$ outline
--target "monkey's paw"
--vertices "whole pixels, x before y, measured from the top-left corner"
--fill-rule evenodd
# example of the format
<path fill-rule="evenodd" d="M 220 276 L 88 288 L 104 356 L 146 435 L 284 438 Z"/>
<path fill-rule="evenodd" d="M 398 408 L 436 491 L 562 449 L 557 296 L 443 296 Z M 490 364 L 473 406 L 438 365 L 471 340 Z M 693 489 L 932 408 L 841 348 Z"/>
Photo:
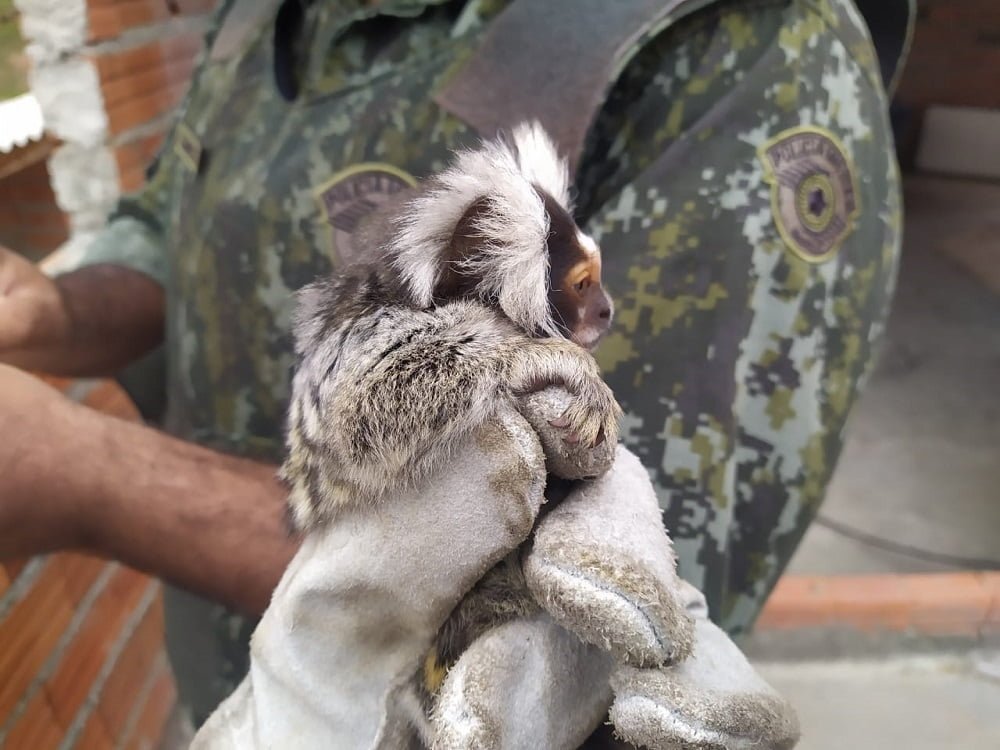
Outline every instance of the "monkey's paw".
<path fill-rule="evenodd" d="M 571 480 L 595 478 L 604 474 L 611 466 L 614 461 L 616 447 L 614 440 L 600 440 L 596 446 L 589 446 L 570 435 L 563 422 L 563 416 L 574 398 L 562 387 L 552 386 L 519 398 L 519 410 L 538 435 L 545 455 L 547 472 L 560 478 Z"/>
<path fill-rule="evenodd" d="M 571 394 L 569 404 L 561 416 L 549 421 L 550 426 L 565 430 L 564 441 L 571 444 L 579 443 L 587 447 L 596 447 L 606 442 L 613 446 L 618 442 L 619 422 L 622 415 L 622 411 L 610 388 L 600 378 L 587 378 L 577 393 Z"/>
<path fill-rule="evenodd" d="M 599 369 L 593 357 L 585 350 L 566 340 L 552 338 L 527 341 L 514 355 L 511 380 L 512 392 L 516 395 L 525 396 L 552 386 L 562 386 L 568 393 L 569 401 L 563 412 L 548 420 L 548 424 L 555 429 L 564 430 L 562 440 L 571 445 L 580 444 L 589 449 L 606 442 L 613 444 L 617 443 L 621 410 L 610 388 L 601 377 Z"/>

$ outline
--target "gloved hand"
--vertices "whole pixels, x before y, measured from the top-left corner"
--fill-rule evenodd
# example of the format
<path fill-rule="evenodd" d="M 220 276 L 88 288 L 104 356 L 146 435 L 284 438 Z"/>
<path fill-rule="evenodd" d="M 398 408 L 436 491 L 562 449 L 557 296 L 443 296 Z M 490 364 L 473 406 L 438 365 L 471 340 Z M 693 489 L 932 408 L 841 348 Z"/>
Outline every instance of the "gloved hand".
<path fill-rule="evenodd" d="M 505 413 L 499 427 L 484 430 L 446 473 L 420 492 L 387 500 L 380 512 L 346 520 L 308 539 L 285 575 L 253 639 L 251 675 L 198 733 L 195 748 L 406 748 L 578 748 L 607 715 L 608 706 L 620 736 L 658 748 L 786 748 L 798 735 L 793 712 L 759 679 L 729 639 L 710 623 L 699 593 L 677 579 L 671 547 L 646 472 L 631 453 L 605 445 L 592 451 L 564 441 L 565 434 L 548 423 L 561 412 L 563 395 L 550 389 L 521 403 L 531 427 L 515 412 Z M 545 473 L 542 445 L 551 470 L 573 478 L 603 473 L 616 456 L 612 471 L 574 491 L 539 522 L 530 542 L 522 546 L 525 585 L 542 609 L 494 628 L 472 642 L 449 672 L 434 701 L 429 723 L 413 679 L 433 637 L 459 599 L 489 568 L 528 537 L 541 504 Z"/>
<path fill-rule="evenodd" d="M 694 619 L 694 636 L 690 656 L 675 666 L 647 670 L 618 663 L 612 672 L 611 683 L 615 697 L 609 716 L 619 736 L 638 746 L 656 750 L 783 750 L 794 747 L 800 735 L 797 717 L 791 706 L 756 672 L 730 638 L 710 620 L 704 596 L 695 588 L 683 582 L 681 595 Z"/>
<path fill-rule="evenodd" d="M 609 672 L 613 699 L 610 715 L 616 734 L 630 745 L 594 736 L 586 748 L 639 746 L 653 749 L 735 750 L 742 747 L 775 750 L 793 747 L 800 735 L 794 710 L 763 681 L 731 640 L 709 620 L 703 595 L 677 577 L 672 547 L 665 533 L 657 500 L 645 469 L 634 455 L 620 447 L 612 469 L 599 479 L 581 486 L 541 519 L 524 552 L 523 566 L 528 588 L 545 613 L 500 627 L 476 640 L 454 666 L 442 686 L 433 725 L 439 748 L 446 750 L 481 748 L 578 748 L 592 727 L 581 719 L 593 715 L 593 706 L 611 698 L 602 676 Z M 541 415 L 552 411 L 538 398 L 533 405 Z M 544 422 L 535 417 L 530 422 L 542 431 Z"/>
<path fill-rule="evenodd" d="M 286 572 L 251 641 L 251 671 L 233 695 L 222 704 L 196 736 L 192 748 L 360 749 L 409 747 L 425 718 L 414 679 L 438 629 L 464 594 L 489 569 L 528 537 L 543 499 L 545 473 L 543 456 L 536 433 L 511 409 L 495 424 L 480 429 L 447 471 L 420 490 L 388 498 L 375 512 L 357 513 L 308 536 Z"/>

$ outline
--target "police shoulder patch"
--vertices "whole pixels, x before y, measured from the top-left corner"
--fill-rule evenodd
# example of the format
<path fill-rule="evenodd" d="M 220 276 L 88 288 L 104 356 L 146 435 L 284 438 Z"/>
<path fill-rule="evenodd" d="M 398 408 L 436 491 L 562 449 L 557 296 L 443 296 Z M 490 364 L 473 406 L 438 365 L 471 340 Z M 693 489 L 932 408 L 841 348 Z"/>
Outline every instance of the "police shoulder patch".
<path fill-rule="evenodd" d="M 360 163 L 347 168 L 337 173 L 313 190 L 329 228 L 332 248 L 343 264 L 357 260 L 363 249 L 356 246 L 354 235 L 363 219 L 385 203 L 394 195 L 417 184 L 416 179 L 404 171 L 388 164 L 378 163 Z"/>
<path fill-rule="evenodd" d="M 833 133 L 819 127 L 806 126 L 785 130 L 759 147 L 759 154 L 764 166 L 765 178 L 771 187 L 773 217 L 782 239 L 795 254 L 808 262 L 817 263 L 833 257 L 843 242 L 853 230 L 859 213 L 857 181 L 854 166 L 843 145 Z"/>

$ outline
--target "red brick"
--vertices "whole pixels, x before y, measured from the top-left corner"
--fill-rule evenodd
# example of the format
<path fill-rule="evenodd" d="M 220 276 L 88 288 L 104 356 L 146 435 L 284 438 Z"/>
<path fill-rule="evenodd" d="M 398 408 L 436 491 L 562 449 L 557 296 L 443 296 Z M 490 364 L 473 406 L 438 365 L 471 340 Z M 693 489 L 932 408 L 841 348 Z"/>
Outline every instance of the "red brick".
<path fill-rule="evenodd" d="M 927 634 L 975 635 L 994 617 L 1000 596 L 1000 573 L 955 573 L 927 575 L 882 575 L 847 577 L 786 577 L 779 581 L 758 622 L 758 628 L 775 630 L 810 627 L 845 627 L 862 630 L 912 631 Z"/>
<path fill-rule="evenodd" d="M 73 750 L 113 750 L 116 746 L 110 737 L 99 714 L 95 711 L 89 717 L 80 735 L 73 746 Z"/>
<path fill-rule="evenodd" d="M 28 559 L 22 559 L 20 560 L 8 560 L 3 562 L 3 566 L 11 582 L 14 582 L 27 565 L 29 561 Z"/>
<path fill-rule="evenodd" d="M 64 588 L 71 606 L 77 606 L 87 593 L 100 574 L 109 563 L 96 557 L 75 553 L 63 553 L 54 557 L 53 561 L 61 571 Z"/>
<path fill-rule="evenodd" d="M 920 24 L 933 24 L 942 23 L 967 29 L 977 30 L 985 28 L 1000 29 L 1000 8 L 994 0 L 981 0 L 977 2 L 955 2 L 955 0 L 921 0 L 919 5 L 926 13 L 925 19 Z"/>
<path fill-rule="evenodd" d="M 202 15 L 211 12 L 218 5 L 217 0 L 176 0 L 177 5 L 180 9 L 182 14 L 187 15 Z"/>
<path fill-rule="evenodd" d="M 132 168 L 125 171 L 119 169 L 119 186 L 122 192 L 127 195 L 139 191 L 145 183 L 145 171 L 139 168 Z"/>
<path fill-rule="evenodd" d="M 119 77 L 136 75 L 141 71 L 160 66 L 167 66 L 176 59 L 190 59 L 197 55 L 202 45 L 202 36 L 196 32 L 178 35 L 140 46 L 121 52 L 98 55 L 92 58 L 97 69 L 102 87 Z"/>
<path fill-rule="evenodd" d="M 64 731 L 57 723 L 43 693 L 39 692 L 28 705 L 26 711 L 11 728 L 4 744 L 4 750 L 53 750 L 58 747 Z"/>
<path fill-rule="evenodd" d="M 131 99 L 145 95 L 149 92 L 185 83 L 190 80 L 195 60 L 195 55 L 169 60 L 164 60 L 161 64 L 139 71 L 135 74 L 118 77 L 104 84 L 101 89 L 106 109 L 111 110 Z"/>
<path fill-rule="evenodd" d="M 121 188 L 126 192 L 136 191 L 145 183 L 146 170 L 158 151 L 165 135 L 161 132 L 140 139 L 133 142 L 122 144 L 115 148 L 115 155 L 119 173 L 119 180 Z"/>
<path fill-rule="evenodd" d="M 173 5 L 181 15 L 201 15 L 212 10 L 217 4 L 217 0 L 175 0 Z M 113 7 L 123 0 L 88 0 L 88 6 L 95 8 L 100 8 Z M 166 0 L 162 1 L 166 4 Z"/>
<path fill-rule="evenodd" d="M 150 584 L 145 577 L 127 568 L 120 568 L 96 600 L 64 654 L 55 672 L 45 685 L 50 704 L 60 722 L 67 726 L 90 692 L 91 687 L 121 634 L 124 625 Z"/>
<path fill-rule="evenodd" d="M 925 11 L 916 24 L 912 49 L 902 76 L 898 99 L 913 106 L 924 107 L 935 104 L 994 108 L 1000 105 L 1000 92 L 990 75 L 970 75 L 969 71 L 993 71 L 1000 62 L 1000 3 L 955 3 L 935 2 L 922 4 Z"/>
<path fill-rule="evenodd" d="M 131 129 L 150 122 L 172 110 L 182 99 L 187 87 L 187 82 L 176 84 L 169 84 L 144 96 L 130 99 L 113 108 L 108 110 L 109 132 L 115 136 Z"/>
<path fill-rule="evenodd" d="M 19 234 L 26 241 L 37 243 L 50 243 L 55 242 L 57 245 L 66 235 L 66 231 L 64 227 L 54 222 L 50 224 L 46 222 L 33 226 L 28 224 L 19 228 Z"/>
<path fill-rule="evenodd" d="M 158 597 L 155 605 L 150 608 L 120 655 L 117 663 L 102 691 L 98 709 L 112 738 L 119 737 L 134 705 L 139 688 L 143 685 L 158 657 L 163 653 L 162 638 L 162 610 L 161 601 Z"/>
<path fill-rule="evenodd" d="M 46 172 L 46 176 L 44 180 L 27 179 L 23 180 L 19 179 L 13 180 L 17 186 L 13 189 L 15 199 L 19 202 L 34 202 L 54 204 L 54 195 Z M 8 182 L 12 181 L 12 178 L 8 178 Z M 18 173 L 16 177 L 23 173 Z"/>
<path fill-rule="evenodd" d="M 125 746 L 127 750 L 146 750 L 157 747 L 160 743 L 166 721 L 176 701 L 176 693 L 173 678 L 164 658 L 160 660 L 155 681 L 147 700 Z"/>
<path fill-rule="evenodd" d="M 22 168 L 17 171 L 6 176 L 0 181 L 0 185 L 5 191 L 10 189 L 17 185 L 24 184 L 48 184 L 49 180 L 48 176 L 47 165 L 44 160 L 40 160 Z"/>
<path fill-rule="evenodd" d="M 127 151 L 139 166 L 145 168 L 152 160 L 160 150 L 163 144 L 165 136 L 165 132 L 161 131 L 143 137 L 139 139 L 122 145 L 120 149 Z"/>
<path fill-rule="evenodd" d="M 51 564 L 47 564 L 23 600 L 18 602 L 0 624 L 0 675 L 4 676 L 0 682 L 0 716 L 7 715 L 36 675 L 62 634 L 72 615 L 62 584 L 61 573 L 57 567 Z"/>
<path fill-rule="evenodd" d="M 132 28 L 143 26 L 168 19 L 171 15 L 164 0 L 123 0 L 113 5 L 88 5 L 88 28 L 91 40 L 96 40 L 113 38 Z"/>

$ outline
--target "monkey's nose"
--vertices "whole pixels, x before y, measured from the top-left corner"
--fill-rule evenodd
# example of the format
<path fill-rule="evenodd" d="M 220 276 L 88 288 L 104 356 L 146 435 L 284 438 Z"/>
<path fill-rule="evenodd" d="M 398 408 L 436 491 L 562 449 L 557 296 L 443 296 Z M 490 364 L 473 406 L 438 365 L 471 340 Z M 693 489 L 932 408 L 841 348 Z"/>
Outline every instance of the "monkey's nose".
<path fill-rule="evenodd" d="M 600 319 L 605 320 L 610 320 L 612 314 L 612 310 L 610 306 L 605 306 L 599 311 L 599 315 Z"/>

